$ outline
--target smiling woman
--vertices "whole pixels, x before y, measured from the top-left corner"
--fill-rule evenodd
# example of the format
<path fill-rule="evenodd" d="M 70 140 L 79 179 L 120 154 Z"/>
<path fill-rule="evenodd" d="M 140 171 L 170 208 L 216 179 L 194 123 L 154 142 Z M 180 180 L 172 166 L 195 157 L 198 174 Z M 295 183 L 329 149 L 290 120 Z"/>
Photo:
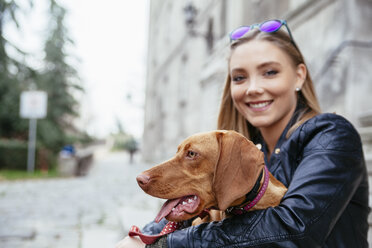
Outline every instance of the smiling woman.
<path fill-rule="evenodd" d="M 257 127 L 262 127 L 267 131 L 265 137 L 272 140 L 268 145 L 272 148 L 294 112 L 298 102 L 304 106 L 298 116 L 298 122 L 289 130 L 288 135 L 305 121 L 321 112 L 311 78 L 309 74 L 303 57 L 292 37 L 289 29 L 286 24 L 288 34 L 279 28 L 274 32 L 261 32 L 255 29 L 247 33 L 241 34 L 242 38 L 232 40 L 229 62 L 229 71 L 222 99 L 218 124 L 219 129 L 231 129 L 239 131 L 249 138 L 257 131 Z M 276 128 L 270 128 L 268 123 L 274 124 Z M 256 127 L 251 121 L 258 122 Z M 269 130 L 278 130 L 274 134 Z M 272 122 L 283 119 L 281 122 Z M 260 117 L 256 121 L 255 117 Z"/>
<path fill-rule="evenodd" d="M 233 51 L 230 59 L 231 95 L 234 105 L 247 121 L 260 130 L 265 140 L 277 140 L 295 111 L 297 99 L 297 94 L 296 87 L 301 89 L 306 77 L 306 68 L 304 64 L 300 64 L 295 66 L 286 66 L 293 64 L 289 56 L 279 48 L 269 42 L 253 41 L 240 45 Z M 267 144 L 271 152 L 276 143 L 272 142 Z M 256 56 L 257 52 L 260 56 Z M 245 58 L 252 58 L 248 60 Z"/>
<path fill-rule="evenodd" d="M 237 29 L 231 33 L 231 51 L 228 63 L 228 74 L 222 98 L 218 122 L 218 129 L 235 130 L 251 140 L 263 151 L 262 165 L 289 190 L 280 196 L 276 204 L 264 209 L 255 209 L 240 215 L 234 215 L 219 222 L 206 223 L 181 229 L 167 235 L 148 247 L 368 247 L 367 237 L 368 227 L 368 180 L 360 137 L 354 127 L 343 117 L 333 114 L 321 114 L 312 81 L 301 53 L 294 41 L 285 20 L 271 20 Z M 245 150 L 236 156 L 231 155 L 244 146 L 237 142 L 237 146 L 232 146 L 227 153 L 221 152 L 219 157 L 226 158 L 224 170 L 216 170 L 213 182 L 219 181 L 216 175 L 230 175 L 231 182 L 238 184 L 236 188 L 224 183 L 214 191 L 212 201 L 217 201 L 218 210 L 228 210 L 229 202 L 218 200 L 222 198 L 231 199 L 237 189 L 249 190 L 255 182 L 247 175 L 253 175 L 254 171 L 242 175 L 242 171 L 251 169 L 250 164 L 242 160 L 255 157 L 252 150 Z M 119 247 L 143 247 L 144 244 L 128 237 Z M 144 229 L 154 234 L 166 224 L 161 222 L 148 224 Z M 242 163 L 241 170 L 235 170 L 238 163 Z M 175 170 L 172 176 L 179 175 L 181 170 Z M 190 195 L 189 191 L 176 196 Z M 257 204 L 262 204 L 267 193 Z M 202 203 L 206 199 L 199 194 Z M 186 187 L 178 187 L 182 191 Z M 258 178 L 257 173 L 252 178 Z M 199 155 L 195 161 L 200 160 Z"/>

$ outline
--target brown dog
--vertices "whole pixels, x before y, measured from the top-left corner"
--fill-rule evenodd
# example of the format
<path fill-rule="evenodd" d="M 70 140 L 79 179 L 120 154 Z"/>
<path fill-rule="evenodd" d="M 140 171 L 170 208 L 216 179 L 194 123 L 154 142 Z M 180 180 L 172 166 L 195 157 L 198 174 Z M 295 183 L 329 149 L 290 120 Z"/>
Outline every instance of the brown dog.
<path fill-rule="evenodd" d="M 138 185 L 148 194 L 160 198 L 167 199 L 155 220 L 159 222 L 164 217 L 170 221 L 180 222 L 199 215 L 206 209 L 216 209 L 222 211 L 210 211 L 208 216 L 202 220 L 199 218 L 193 221 L 193 225 L 208 221 L 220 220 L 226 217 L 224 211 L 232 206 L 240 206 L 246 202 L 246 194 L 252 190 L 265 166 L 263 154 L 256 146 L 242 135 L 234 131 L 214 131 L 212 132 L 202 133 L 191 136 L 182 142 L 178 147 L 176 155 L 171 159 L 150 169 L 145 171 L 137 177 Z M 249 210 L 263 209 L 278 205 L 287 190 L 284 185 L 277 180 L 269 172 L 269 180 L 266 192 L 254 207 Z M 264 176 L 259 183 L 261 188 L 264 181 Z"/>

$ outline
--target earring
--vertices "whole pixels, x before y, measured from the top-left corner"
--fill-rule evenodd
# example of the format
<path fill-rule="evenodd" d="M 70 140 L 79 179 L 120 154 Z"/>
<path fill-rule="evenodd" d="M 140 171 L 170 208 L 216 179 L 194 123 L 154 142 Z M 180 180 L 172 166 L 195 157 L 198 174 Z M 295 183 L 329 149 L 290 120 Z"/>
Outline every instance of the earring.
<path fill-rule="evenodd" d="M 300 87 L 296 87 L 295 91 L 298 92 L 302 89 Z"/>

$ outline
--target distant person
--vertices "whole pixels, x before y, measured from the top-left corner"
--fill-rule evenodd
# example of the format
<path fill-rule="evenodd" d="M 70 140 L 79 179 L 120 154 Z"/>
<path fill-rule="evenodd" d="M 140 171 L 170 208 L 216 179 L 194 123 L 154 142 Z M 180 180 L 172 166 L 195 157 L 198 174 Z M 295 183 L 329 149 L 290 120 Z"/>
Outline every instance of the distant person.
<path fill-rule="evenodd" d="M 289 189 L 278 207 L 249 212 L 226 219 L 218 223 L 207 223 L 178 230 L 161 238 L 155 243 L 146 247 L 169 247 L 173 248 L 188 247 L 328 247 L 368 247 L 367 241 L 369 205 L 368 181 L 361 141 L 357 132 L 347 120 L 335 114 L 322 114 L 315 94 L 313 84 L 303 57 L 292 36 L 286 22 L 282 20 L 271 20 L 258 24 L 239 28 L 230 34 L 231 44 L 231 51 L 228 63 L 228 73 L 218 121 L 218 128 L 236 130 L 261 146 L 265 156 L 265 162 L 271 173 Z M 139 239 L 126 237 L 117 247 L 145 247 Z M 159 233 L 166 222 L 150 223 L 143 230 L 151 233 Z"/>

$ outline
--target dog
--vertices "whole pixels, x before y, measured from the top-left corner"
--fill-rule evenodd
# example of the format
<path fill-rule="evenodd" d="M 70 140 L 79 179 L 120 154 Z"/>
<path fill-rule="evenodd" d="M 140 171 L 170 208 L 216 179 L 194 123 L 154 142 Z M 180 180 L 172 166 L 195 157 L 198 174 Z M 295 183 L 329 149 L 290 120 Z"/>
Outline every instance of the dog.
<path fill-rule="evenodd" d="M 180 222 L 194 218 L 192 225 L 197 225 L 204 222 L 219 221 L 234 214 L 276 206 L 280 204 L 281 200 L 288 189 L 268 171 L 265 165 L 263 153 L 250 141 L 242 135 L 234 131 L 217 130 L 214 131 L 196 134 L 189 137 L 180 144 L 174 157 L 167 161 L 151 168 L 143 172 L 136 178 L 139 186 L 149 195 L 167 200 L 154 220 L 158 222 L 164 218 L 173 222 Z"/>

